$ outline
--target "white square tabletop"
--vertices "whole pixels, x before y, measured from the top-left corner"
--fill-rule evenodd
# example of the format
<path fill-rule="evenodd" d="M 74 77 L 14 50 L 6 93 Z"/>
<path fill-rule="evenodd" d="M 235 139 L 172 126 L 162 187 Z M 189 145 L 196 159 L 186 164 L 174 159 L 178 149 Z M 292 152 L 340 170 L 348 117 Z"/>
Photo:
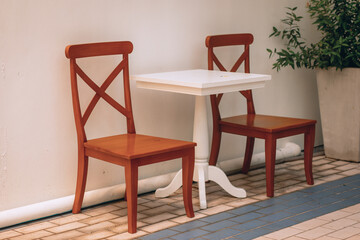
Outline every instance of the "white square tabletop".
<path fill-rule="evenodd" d="M 142 88 L 188 94 L 200 96 L 244 90 L 264 87 L 266 81 L 271 79 L 271 75 L 231 72 L 227 72 L 212 70 L 194 69 L 196 70 L 188 70 L 167 72 L 133 75 L 132 74 L 131 79 L 136 81 L 137 87 Z"/>

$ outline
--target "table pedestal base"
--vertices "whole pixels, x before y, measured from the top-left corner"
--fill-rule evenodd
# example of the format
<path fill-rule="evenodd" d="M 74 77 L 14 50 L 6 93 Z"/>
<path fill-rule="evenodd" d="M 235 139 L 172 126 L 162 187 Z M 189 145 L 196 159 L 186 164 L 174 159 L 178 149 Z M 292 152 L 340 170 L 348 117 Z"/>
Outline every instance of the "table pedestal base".
<path fill-rule="evenodd" d="M 209 152 L 209 139 L 206 106 L 206 100 L 205 96 L 196 96 L 194 122 L 193 141 L 197 143 L 195 155 L 195 167 L 193 180 L 198 182 L 199 191 L 200 209 L 207 209 L 206 197 L 205 182 L 210 180 L 215 182 L 231 195 L 237 197 L 242 198 L 246 197 L 246 193 L 244 189 L 234 187 L 230 182 L 224 172 L 220 168 L 213 166 L 209 166 L 208 162 Z M 182 186 L 182 171 L 180 170 L 176 175 L 170 184 L 166 187 L 157 189 L 155 193 L 155 197 L 167 197 Z"/>
<path fill-rule="evenodd" d="M 206 195 L 205 182 L 210 180 L 215 182 L 231 195 L 235 197 L 242 198 L 246 198 L 246 192 L 244 189 L 235 187 L 231 184 L 224 172 L 219 168 L 214 166 L 210 166 L 206 163 L 196 163 L 195 168 L 193 180 L 196 182 L 198 182 L 199 194 L 200 209 L 207 209 Z M 155 193 L 155 197 L 167 197 L 178 189 L 182 186 L 182 170 L 179 170 L 174 178 L 170 184 L 166 187 L 157 189 Z"/>

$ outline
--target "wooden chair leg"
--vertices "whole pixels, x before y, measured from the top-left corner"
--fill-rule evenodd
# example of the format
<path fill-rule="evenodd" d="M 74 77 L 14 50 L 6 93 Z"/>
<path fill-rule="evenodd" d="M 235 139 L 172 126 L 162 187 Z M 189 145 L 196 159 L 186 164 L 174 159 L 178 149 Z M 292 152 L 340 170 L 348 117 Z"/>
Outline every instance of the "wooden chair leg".
<path fill-rule="evenodd" d="M 84 155 L 84 151 L 83 150 L 79 150 L 78 157 L 78 164 L 77 181 L 75 195 L 72 212 L 75 214 L 75 213 L 79 213 L 81 210 L 82 203 L 83 201 L 86 184 L 88 168 L 88 157 Z"/>
<path fill-rule="evenodd" d="M 192 149 L 188 156 L 183 157 L 182 160 L 182 173 L 183 193 L 183 198 L 186 214 L 189 218 L 190 218 L 194 217 L 194 213 L 192 201 L 192 185 L 194 169 L 195 158 L 194 149 Z"/>
<path fill-rule="evenodd" d="M 242 169 L 241 171 L 244 173 L 248 173 L 248 172 L 250 168 L 251 161 L 253 153 L 255 138 L 253 137 L 247 137 L 245 153 L 244 158 Z"/>
<path fill-rule="evenodd" d="M 221 140 L 221 133 L 218 128 L 214 128 L 213 131 L 212 141 L 211 150 L 209 161 L 209 165 L 211 165 L 216 166 L 216 165 L 218 158 L 220 146 Z"/>
<path fill-rule="evenodd" d="M 133 164 L 129 163 L 125 168 L 125 176 L 126 188 L 127 200 L 128 222 L 128 232 L 131 233 L 136 233 L 137 229 L 137 204 L 138 182 L 138 167 Z"/>
<path fill-rule="evenodd" d="M 315 137 L 315 125 L 313 125 L 309 128 L 308 132 L 305 133 L 304 140 L 304 164 L 305 174 L 307 182 L 309 185 L 313 185 L 314 183 L 312 171 L 312 166 L 313 152 Z"/>
<path fill-rule="evenodd" d="M 273 197 L 274 195 L 274 180 L 275 168 L 276 148 L 276 138 L 270 135 L 265 140 L 265 149 L 266 179 L 266 186 L 267 196 L 269 197 Z"/>

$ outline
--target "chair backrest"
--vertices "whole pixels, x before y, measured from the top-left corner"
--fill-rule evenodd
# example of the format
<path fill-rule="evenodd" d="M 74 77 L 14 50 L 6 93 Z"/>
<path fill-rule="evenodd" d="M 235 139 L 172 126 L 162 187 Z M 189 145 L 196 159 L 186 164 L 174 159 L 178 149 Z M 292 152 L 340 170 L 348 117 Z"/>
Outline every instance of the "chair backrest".
<path fill-rule="evenodd" d="M 123 41 L 121 42 L 113 42 L 95 43 L 72 45 L 67 46 L 65 50 L 65 54 L 68 59 L 70 59 L 70 67 L 71 83 L 73 107 L 77 132 L 79 143 L 87 141 L 86 135 L 84 127 L 87 121 L 98 101 L 102 98 L 113 107 L 126 117 L 127 121 L 127 133 L 135 133 L 135 129 L 132 110 L 129 79 L 128 55 L 133 51 L 133 46 L 131 42 L 127 41 Z M 101 56 L 105 56 L 108 55 L 122 55 L 122 60 L 109 75 L 100 87 L 92 80 L 89 77 L 79 66 L 76 62 L 76 59 Z M 122 70 L 123 74 L 123 79 L 125 106 L 121 105 L 105 92 L 108 87 L 119 74 Z M 95 94 L 83 114 L 82 113 L 80 106 L 78 87 L 77 74 L 95 93 Z"/>
<path fill-rule="evenodd" d="M 208 70 L 214 70 L 214 62 L 220 71 L 228 71 L 221 63 L 217 57 L 214 52 L 214 48 L 218 47 L 235 46 L 244 46 L 242 53 L 233 66 L 230 70 L 230 72 L 235 72 L 238 70 L 242 63 L 244 63 L 244 73 L 250 73 L 250 60 L 249 58 L 250 46 L 253 42 L 253 35 L 248 33 L 244 33 L 242 34 L 232 34 L 220 35 L 208 36 L 206 39 L 206 46 L 208 49 Z M 250 89 L 245 91 L 239 91 L 247 100 L 247 110 L 248 114 L 255 114 L 255 110 L 253 101 L 252 92 Z M 216 98 L 216 103 L 218 106 L 223 95 L 224 94 L 219 94 Z"/>

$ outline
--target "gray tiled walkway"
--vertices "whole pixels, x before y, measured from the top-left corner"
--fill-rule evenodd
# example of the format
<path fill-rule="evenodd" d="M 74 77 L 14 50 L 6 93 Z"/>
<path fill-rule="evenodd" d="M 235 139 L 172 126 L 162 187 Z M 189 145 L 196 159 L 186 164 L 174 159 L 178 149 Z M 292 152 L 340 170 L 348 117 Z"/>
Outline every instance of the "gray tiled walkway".
<path fill-rule="evenodd" d="M 355 175 L 301 190 L 241 207 L 196 220 L 192 222 L 177 226 L 139 238 L 145 240 L 170 239 L 208 239 L 212 240 L 225 239 L 240 239 L 244 240 L 253 239 L 297 224 L 353 205 L 360 203 L 360 174 Z"/>

